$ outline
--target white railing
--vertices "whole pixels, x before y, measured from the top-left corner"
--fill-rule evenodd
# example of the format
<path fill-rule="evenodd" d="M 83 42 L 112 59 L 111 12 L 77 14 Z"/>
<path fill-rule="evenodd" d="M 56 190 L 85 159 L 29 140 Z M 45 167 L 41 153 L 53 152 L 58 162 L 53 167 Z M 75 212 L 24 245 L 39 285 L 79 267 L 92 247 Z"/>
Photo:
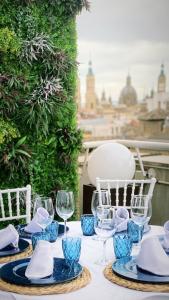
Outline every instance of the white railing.
<path fill-rule="evenodd" d="M 83 146 L 84 146 L 85 149 L 89 149 L 96 148 L 101 145 L 105 143 L 115 142 L 120 143 L 126 146 L 127 147 L 143 149 L 155 150 L 160 151 L 169 151 L 169 142 L 165 141 L 167 142 L 146 141 L 130 140 L 115 139 L 111 140 L 93 141 L 88 142 L 84 142 Z"/>

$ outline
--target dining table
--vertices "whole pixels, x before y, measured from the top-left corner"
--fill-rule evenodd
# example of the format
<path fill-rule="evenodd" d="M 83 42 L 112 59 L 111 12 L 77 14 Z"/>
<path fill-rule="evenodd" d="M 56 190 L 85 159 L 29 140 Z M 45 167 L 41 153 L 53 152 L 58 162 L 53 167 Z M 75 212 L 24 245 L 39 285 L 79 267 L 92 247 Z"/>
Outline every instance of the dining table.
<path fill-rule="evenodd" d="M 18 294 L 10 292 L 5 292 L 0 290 L 0 300 L 58 300 L 94 300 L 92 299 L 101 300 L 158 300 L 169 299 L 169 293 L 164 293 L 144 292 L 126 288 L 115 284 L 111 282 L 104 277 L 103 271 L 105 267 L 96 263 L 102 254 L 102 249 L 103 245 L 102 242 L 96 239 L 91 236 L 85 236 L 82 234 L 81 225 L 80 221 L 71 221 L 66 223 L 69 229 L 67 233 L 68 236 L 76 236 L 81 237 L 82 241 L 81 250 L 81 254 L 79 262 L 82 266 L 84 266 L 90 271 L 91 275 L 91 279 L 90 283 L 86 286 L 78 290 L 68 293 L 63 294 L 43 295 L 39 296 Z M 53 256 L 63 258 L 62 245 L 62 241 L 63 235 L 57 238 L 57 239 L 52 245 Z M 109 262 L 114 262 L 115 260 L 114 252 L 113 247 L 113 238 L 109 238 L 106 243 L 106 257 Z M 149 231 L 143 235 L 143 239 L 151 236 L 164 234 L 164 227 L 151 225 Z"/>

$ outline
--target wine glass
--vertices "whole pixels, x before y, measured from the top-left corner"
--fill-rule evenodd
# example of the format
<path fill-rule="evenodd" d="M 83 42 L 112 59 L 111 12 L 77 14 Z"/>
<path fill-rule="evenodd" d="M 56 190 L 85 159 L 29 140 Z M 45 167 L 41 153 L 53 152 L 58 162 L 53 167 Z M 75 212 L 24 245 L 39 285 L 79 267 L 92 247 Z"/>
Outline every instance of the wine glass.
<path fill-rule="evenodd" d="M 73 193 L 72 191 L 60 190 L 59 190 L 57 194 L 56 201 L 56 211 L 59 216 L 64 220 L 64 235 L 66 235 L 66 223 L 67 219 L 71 217 L 73 215 L 75 207 L 74 206 L 74 198 Z"/>
<path fill-rule="evenodd" d="M 96 209 L 95 232 L 103 243 L 103 251 L 102 256 L 96 263 L 100 265 L 106 265 L 107 261 L 106 256 L 106 242 L 108 238 L 112 237 L 112 236 L 114 232 L 114 211 L 112 207 L 104 205 L 100 206 L 99 205 Z"/>
<path fill-rule="evenodd" d="M 93 191 L 91 204 L 91 208 L 92 214 L 93 214 L 95 218 L 96 217 L 96 213 L 97 207 L 102 205 L 109 207 L 111 207 L 111 200 L 110 196 L 108 192 L 108 190 L 96 190 L 94 191 Z M 98 235 L 93 237 L 94 240 L 99 241 L 100 239 L 100 237 Z"/>
<path fill-rule="evenodd" d="M 108 192 L 108 190 L 95 190 L 94 192 L 93 190 L 91 205 L 91 209 L 92 213 L 95 217 L 96 213 L 96 211 L 97 207 L 103 205 L 109 207 L 111 206 L 111 200 L 110 196 Z"/>
<path fill-rule="evenodd" d="M 139 227 L 139 236 L 138 241 L 140 242 L 142 237 L 141 234 L 142 229 L 145 224 L 145 223 L 149 222 L 150 219 L 152 215 L 152 211 L 151 198 L 149 195 L 136 195 L 132 197 L 131 202 L 131 217 L 135 224 L 137 224 Z"/>
<path fill-rule="evenodd" d="M 52 223 L 52 221 L 54 217 L 54 212 L 53 203 L 51 198 L 43 197 L 39 197 L 35 199 L 34 207 L 33 212 L 34 217 L 36 214 L 36 221 L 42 229 L 44 231 L 47 226 Z"/>

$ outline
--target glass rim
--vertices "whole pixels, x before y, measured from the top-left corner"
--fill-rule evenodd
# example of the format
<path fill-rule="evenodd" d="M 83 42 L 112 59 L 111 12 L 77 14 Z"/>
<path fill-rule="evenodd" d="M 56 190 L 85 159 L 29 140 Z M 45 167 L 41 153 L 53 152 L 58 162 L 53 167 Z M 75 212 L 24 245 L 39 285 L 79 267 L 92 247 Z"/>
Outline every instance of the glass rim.
<path fill-rule="evenodd" d="M 136 198 L 152 198 L 152 195 L 148 195 L 147 193 L 147 195 L 143 194 L 141 195 L 133 195 L 131 198 L 131 199 Z"/>
<path fill-rule="evenodd" d="M 52 200 L 52 198 L 51 197 L 43 196 L 38 196 L 40 197 L 36 197 L 35 200 L 36 201 L 38 199 L 44 200 L 48 200 L 48 199 Z"/>
<path fill-rule="evenodd" d="M 57 193 L 59 192 L 72 193 L 73 193 L 73 191 L 67 190 L 58 190 Z"/>
<path fill-rule="evenodd" d="M 94 215 L 92 214 L 82 214 L 81 217 L 94 217 Z"/>
<path fill-rule="evenodd" d="M 98 190 L 97 189 L 92 192 L 95 193 L 93 192 L 97 193 L 104 192 L 108 192 L 108 189 L 104 189 Z"/>

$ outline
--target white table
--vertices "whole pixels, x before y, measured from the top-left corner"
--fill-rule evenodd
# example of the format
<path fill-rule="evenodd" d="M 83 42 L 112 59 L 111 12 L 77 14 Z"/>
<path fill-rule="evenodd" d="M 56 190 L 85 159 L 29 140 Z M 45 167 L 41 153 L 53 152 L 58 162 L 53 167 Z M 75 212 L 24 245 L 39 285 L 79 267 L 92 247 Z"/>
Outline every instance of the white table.
<path fill-rule="evenodd" d="M 80 260 L 80 263 L 85 266 L 90 270 L 92 277 L 91 283 L 85 287 L 72 293 L 59 295 L 39 296 L 32 296 L 22 295 L 0 291 L 0 300 L 65 300 L 127 300 L 150 300 L 148 299 L 155 300 L 169 300 L 169 293 L 165 294 L 142 292 L 137 291 L 128 289 L 117 285 L 110 282 L 105 278 L 102 272 L 105 267 L 99 266 L 94 263 L 102 253 L 102 243 L 94 240 L 92 237 L 87 237 L 83 236 L 81 231 L 80 222 L 68 222 L 69 230 L 69 235 L 82 236 L 82 248 Z M 53 252 L 55 256 L 59 257 L 63 257 L 61 246 L 61 237 L 53 244 Z M 151 231 L 143 236 L 145 237 L 152 235 L 163 234 L 163 228 L 158 226 L 151 226 Z M 113 246 L 112 239 L 107 241 L 107 256 L 110 260 L 114 260 Z"/>

